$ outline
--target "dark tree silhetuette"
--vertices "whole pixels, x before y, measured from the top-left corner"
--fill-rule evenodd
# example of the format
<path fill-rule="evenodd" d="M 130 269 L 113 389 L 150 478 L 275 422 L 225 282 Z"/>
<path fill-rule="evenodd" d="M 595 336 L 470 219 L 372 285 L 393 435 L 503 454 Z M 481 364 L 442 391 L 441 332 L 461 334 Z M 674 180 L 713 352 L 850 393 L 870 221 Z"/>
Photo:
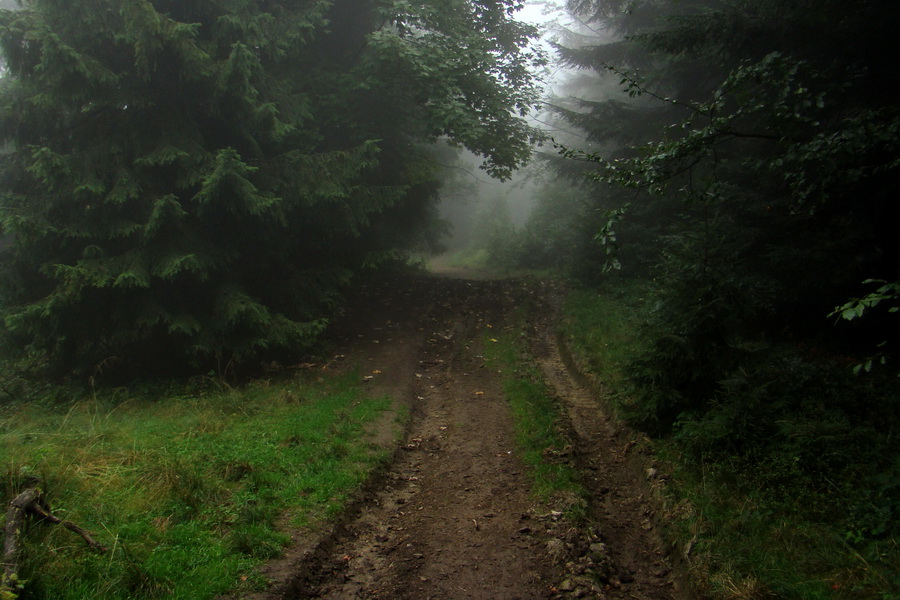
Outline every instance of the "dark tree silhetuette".
<path fill-rule="evenodd" d="M 26 0 L 19 11 L 0 11 L 0 41 L 6 66 L 0 89 L 0 132 L 7 151 L 2 155 L 0 213 L 5 244 L 0 272 L 7 347 L 46 354 L 59 369 L 85 369 L 116 362 L 142 368 L 215 367 L 306 349 L 328 321 L 341 290 L 360 268 L 381 263 L 429 242 L 436 220 L 437 168 L 429 144 L 442 139 L 482 155 L 487 172 L 502 178 L 528 158 L 534 132 L 522 118 L 537 96 L 529 65 L 542 59 L 528 50 L 535 29 L 512 20 L 513 1 L 391 2 L 236 0 L 104 0 L 89 3 L 52 0 Z"/>
<path fill-rule="evenodd" d="M 647 246 L 659 294 L 647 353 L 632 364 L 631 378 L 644 395 L 634 406 L 636 421 L 651 430 L 668 431 L 674 424 L 721 409 L 725 383 L 768 367 L 781 344 L 794 347 L 800 339 L 833 353 L 863 356 L 880 344 L 894 353 L 900 340 L 896 315 L 886 310 L 890 297 L 857 328 L 837 327 L 827 315 L 849 299 L 877 291 L 867 280 L 893 282 L 900 279 L 900 241 L 893 216 L 900 174 L 900 105 L 894 92 L 900 78 L 894 28 L 900 8 L 888 0 L 782 2 L 771 0 L 691 1 L 650 0 L 569 2 L 569 9 L 607 40 L 558 48 L 563 61 L 622 87 L 618 96 L 574 101 L 556 112 L 604 147 L 595 153 L 563 148 L 564 155 L 595 161 L 594 181 L 615 186 L 599 195 L 598 207 L 610 210 L 628 204 L 627 210 L 612 211 L 597 240 L 618 239 L 624 250 L 632 238 Z M 722 439 L 740 439 L 725 426 Z"/>

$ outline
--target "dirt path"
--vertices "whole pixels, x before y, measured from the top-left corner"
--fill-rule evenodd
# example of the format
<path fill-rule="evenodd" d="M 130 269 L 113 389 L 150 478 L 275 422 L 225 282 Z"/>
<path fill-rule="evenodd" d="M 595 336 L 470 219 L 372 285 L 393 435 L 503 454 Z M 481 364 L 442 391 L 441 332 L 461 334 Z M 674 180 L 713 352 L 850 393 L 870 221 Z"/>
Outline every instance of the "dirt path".
<path fill-rule="evenodd" d="M 577 597 L 661 600 L 677 597 L 669 567 L 654 536 L 650 509 L 642 494 L 641 482 L 623 472 L 626 452 L 594 402 L 568 375 L 551 331 L 554 288 L 538 282 L 506 281 L 469 281 L 434 277 L 402 279 L 364 289 L 356 313 L 350 313 L 332 333 L 338 344 L 335 352 L 348 366 L 358 366 L 374 392 L 389 393 L 411 410 L 410 428 L 387 474 L 374 486 L 351 521 L 322 543 L 322 552 L 306 556 L 291 586 L 267 597 L 342 599 L 530 599 Z M 585 481 L 595 499 L 590 508 L 594 525 L 576 528 L 547 516 L 548 508 L 538 505 L 530 493 L 530 480 L 515 447 L 512 419 L 501 391 L 501 376 L 484 362 L 480 345 L 485 333 L 515 326 L 513 313 L 524 306 L 537 307 L 532 332 L 535 351 L 547 378 L 568 406 L 577 461 L 586 471 Z"/>

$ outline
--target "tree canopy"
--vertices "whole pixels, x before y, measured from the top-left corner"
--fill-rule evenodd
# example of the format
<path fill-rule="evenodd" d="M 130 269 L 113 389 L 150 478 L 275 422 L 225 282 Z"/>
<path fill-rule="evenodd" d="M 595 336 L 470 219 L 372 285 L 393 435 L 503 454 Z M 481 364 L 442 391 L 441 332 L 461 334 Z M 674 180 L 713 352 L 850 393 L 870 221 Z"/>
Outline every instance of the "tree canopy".
<path fill-rule="evenodd" d="M 522 118 L 538 97 L 530 66 L 542 60 L 528 45 L 536 30 L 513 20 L 515 2 L 486 0 L 427 2 L 324 0 L 289 2 L 273 0 L 103 0 L 87 3 L 52 0 L 27 0 L 20 11 L 0 11 L 0 42 L 7 67 L 0 91 L 0 130 L 7 150 L 0 165 L 2 230 L 11 247 L 2 253 L 2 299 L 9 346 L 48 354 L 60 368 L 84 368 L 117 362 L 145 367 L 219 366 L 307 348 L 333 311 L 340 289 L 358 269 L 400 256 L 433 237 L 438 179 L 430 144 L 442 139 L 483 156 L 486 171 L 502 179 L 528 158 L 534 132 Z"/>

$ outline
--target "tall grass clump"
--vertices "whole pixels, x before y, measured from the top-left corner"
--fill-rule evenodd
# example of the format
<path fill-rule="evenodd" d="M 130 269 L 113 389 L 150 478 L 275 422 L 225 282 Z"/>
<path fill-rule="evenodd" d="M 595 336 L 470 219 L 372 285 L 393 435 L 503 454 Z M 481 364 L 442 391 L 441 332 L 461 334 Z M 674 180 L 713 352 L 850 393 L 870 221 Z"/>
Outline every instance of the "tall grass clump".
<path fill-rule="evenodd" d="M 30 522 L 25 539 L 25 559 L 21 576 L 28 581 L 22 599 L 74 599 L 213 598 L 230 591 L 244 592 L 262 584 L 254 568 L 263 560 L 280 555 L 289 538 L 282 530 L 285 525 L 313 527 L 339 512 L 370 471 L 386 457 L 386 450 L 367 441 L 367 427 L 391 406 L 388 397 L 368 398 L 358 385 L 359 377 L 348 375 L 320 382 L 300 379 L 274 384 L 266 382 L 202 394 L 135 395 L 126 391 L 105 392 L 65 404 L 32 402 L 0 411 L 0 470 L 6 499 L 18 492 L 27 476 L 38 476 L 55 513 L 90 530 L 110 550 L 102 555 L 88 552 L 70 531 Z"/>

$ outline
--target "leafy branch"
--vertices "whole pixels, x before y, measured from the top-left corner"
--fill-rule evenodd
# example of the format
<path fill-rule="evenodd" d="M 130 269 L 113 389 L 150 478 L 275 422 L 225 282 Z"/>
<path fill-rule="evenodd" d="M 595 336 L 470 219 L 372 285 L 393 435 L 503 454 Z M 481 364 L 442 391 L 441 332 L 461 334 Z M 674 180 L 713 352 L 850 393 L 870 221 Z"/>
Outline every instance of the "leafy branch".
<path fill-rule="evenodd" d="M 642 79 L 611 65 L 604 65 L 605 69 L 619 76 L 623 91 L 633 98 L 646 95 L 674 107 L 684 107 L 689 113 L 687 117 L 666 127 L 662 139 L 635 148 L 637 156 L 625 159 L 609 159 L 597 153 L 589 153 L 557 145 L 558 152 L 566 158 L 592 161 L 600 166 L 591 177 L 596 181 L 631 188 L 647 189 L 652 194 L 662 194 L 671 180 L 691 171 L 707 159 L 715 159 L 719 147 L 737 140 L 754 140 L 791 146 L 793 133 L 817 127 L 821 117 L 815 112 L 825 108 L 824 94 L 814 94 L 801 81 L 801 76 L 806 76 L 803 63 L 774 52 L 754 63 L 748 63 L 736 68 L 712 94 L 709 100 L 701 103 L 677 100 L 649 88 Z"/>
<path fill-rule="evenodd" d="M 598 232 L 594 237 L 594 241 L 600 244 L 607 256 L 607 260 L 603 266 L 603 271 L 608 272 L 612 270 L 621 270 L 621 265 L 618 256 L 619 245 L 617 239 L 616 229 L 619 223 L 623 221 L 630 207 L 630 202 L 623 206 L 604 212 L 604 221 L 602 226 Z"/>
<path fill-rule="evenodd" d="M 843 305 L 836 308 L 829 316 L 837 316 L 849 321 L 862 317 L 866 310 L 876 307 L 884 301 L 891 301 L 896 305 L 889 307 L 888 312 L 895 313 L 900 312 L 900 282 L 888 282 L 878 279 L 867 279 L 862 284 L 882 284 L 877 290 L 860 298 L 854 298 Z"/>
<path fill-rule="evenodd" d="M 862 297 L 851 299 L 843 305 L 836 307 L 828 316 L 835 317 L 848 321 L 852 321 L 862 317 L 867 312 L 884 302 L 892 304 L 887 310 L 891 313 L 900 313 L 900 282 L 889 282 L 878 279 L 867 279 L 862 283 L 866 285 L 875 284 L 881 284 L 876 290 Z M 884 352 L 879 352 L 865 361 L 854 366 L 853 371 L 856 375 L 862 371 L 870 372 L 875 364 L 885 365 L 888 361 L 888 355 Z M 888 342 L 881 342 L 877 348 L 885 348 Z"/>

